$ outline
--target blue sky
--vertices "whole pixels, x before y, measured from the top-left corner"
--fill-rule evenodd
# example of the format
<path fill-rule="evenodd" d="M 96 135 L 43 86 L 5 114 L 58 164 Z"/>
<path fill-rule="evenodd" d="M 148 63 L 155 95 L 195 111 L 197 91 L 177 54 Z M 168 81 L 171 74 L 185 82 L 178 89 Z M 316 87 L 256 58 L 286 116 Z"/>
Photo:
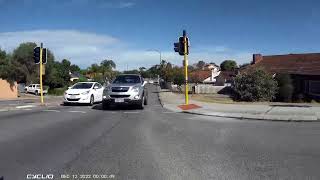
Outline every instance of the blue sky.
<path fill-rule="evenodd" d="M 265 1 L 253 0 L 142 0 L 32 0 L 0 0 L 0 48 L 10 51 L 20 43 L 25 41 L 44 42 L 46 46 L 54 52 L 57 60 L 67 58 L 84 68 L 93 63 L 98 63 L 103 59 L 113 59 L 118 65 L 118 69 L 123 70 L 127 65 L 130 69 L 142 66 L 149 67 L 159 61 L 159 56 L 156 52 L 146 51 L 150 49 L 162 50 L 163 58 L 177 65 L 181 65 L 182 58 L 173 52 L 173 44 L 181 34 L 183 29 L 187 30 L 191 42 L 190 57 L 191 64 L 200 60 L 219 63 L 226 59 L 235 59 L 239 64 L 251 61 L 252 53 L 277 54 L 319 52 L 320 48 L 320 2 L 315 0 L 271 0 Z"/>

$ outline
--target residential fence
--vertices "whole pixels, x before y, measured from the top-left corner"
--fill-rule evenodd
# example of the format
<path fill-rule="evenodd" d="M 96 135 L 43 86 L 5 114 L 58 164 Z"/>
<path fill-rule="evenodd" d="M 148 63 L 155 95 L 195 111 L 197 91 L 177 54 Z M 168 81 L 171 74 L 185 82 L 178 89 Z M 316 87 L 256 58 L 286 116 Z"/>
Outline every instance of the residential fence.
<path fill-rule="evenodd" d="M 190 94 L 191 93 L 198 94 L 216 94 L 220 91 L 227 87 L 228 86 L 214 86 L 210 84 L 192 84 L 194 83 L 188 85 Z M 180 86 L 176 85 L 172 85 L 167 88 L 174 92 L 184 92 L 185 90 L 185 89 L 184 85 Z"/>

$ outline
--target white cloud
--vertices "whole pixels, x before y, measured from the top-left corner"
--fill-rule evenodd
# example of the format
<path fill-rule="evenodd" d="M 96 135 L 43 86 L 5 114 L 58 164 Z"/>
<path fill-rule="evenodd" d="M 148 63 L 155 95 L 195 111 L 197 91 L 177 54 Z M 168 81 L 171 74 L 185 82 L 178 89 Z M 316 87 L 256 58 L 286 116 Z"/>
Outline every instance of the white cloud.
<path fill-rule="evenodd" d="M 129 47 L 126 43 L 115 37 L 104 35 L 73 30 L 35 30 L 31 31 L 7 32 L 0 33 L 0 47 L 10 52 L 22 42 L 34 42 L 38 44 L 43 41 L 45 47 L 49 48 L 54 53 L 56 60 L 60 60 L 64 58 L 70 59 L 72 63 L 77 64 L 84 68 L 89 66 L 93 63 L 100 63 L 101 60 L 106 59 L 112 59 L 116 62 L 118 70 L 125 70 L 128 64 L 129 69 L 135 68 L 143 66 L 148 68 L 155 64 L 159 63 L 159 53 L 147 51 L 148 48 L 135 48 Z M 191 47 L 189 59 L 191 64 L 201 60 L 208 62 L 214 62 L 219 64 L 222 60 L 229 59 L 235 59 L 239 62 L 237 63 L 250 62 L 252 53 L 232 50 L 226 46 L 203 46 L 201 47 Z M 183 57 L 173 51 L 173 47 L 169 47 L 170 51 L 162 51 L 162 58 L 176 65 L 181 65 Z"/>

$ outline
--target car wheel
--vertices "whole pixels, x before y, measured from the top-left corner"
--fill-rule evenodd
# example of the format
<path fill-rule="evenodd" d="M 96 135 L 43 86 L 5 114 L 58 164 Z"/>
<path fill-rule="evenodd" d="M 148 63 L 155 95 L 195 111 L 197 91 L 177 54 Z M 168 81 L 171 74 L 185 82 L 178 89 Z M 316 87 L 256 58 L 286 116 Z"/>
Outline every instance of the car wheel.
<path fill-rule="evenodd" d="M 38 91 L 35 91 L 35 95 L 38 96 L 39 95 Z"/>
<path fill-rule="evenodd" d="M 94 103 L 94 97 L 95 96 L 91 95 L 90 100 L 90 105 L 92 106 Z"/>
<path fill-rule="evenodd" d="M 145 97 L 143 96 L 141 101 L 139 105 L 139 109 L 144 109 L 144 105 Z"/>
<path fill-rule="evenodd" d="M 144 105 L 148 105 L 148 98 L 146 96 L 144 99 Z"/>
<path fill-rule="evenodd" d="M 109 103 L 103 102 L 102 103 L 102 109 L 105 110 L 109 109 Z"/>

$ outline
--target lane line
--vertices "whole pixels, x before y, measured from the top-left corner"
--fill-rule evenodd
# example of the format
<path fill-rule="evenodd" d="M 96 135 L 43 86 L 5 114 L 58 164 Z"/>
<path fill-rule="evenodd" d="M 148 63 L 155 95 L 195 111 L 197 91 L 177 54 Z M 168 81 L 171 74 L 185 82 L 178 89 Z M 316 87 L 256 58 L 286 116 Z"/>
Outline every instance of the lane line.
<path fill-rule="evenodd" d="M 67 112 L 76 113 L 87 113 L 84 111 L 69 111 Z"/>
<path fill-rule="evenodd" d="M 0 109 L 0 112 L 5 112 L 9 111 L 9 109 Z"/>
<path fill-rule="evenodd" d="M 161 113 L 168 114 L 177 113 L 175 112 L 163 112 Z"/>
<path fill-rule="evenodd" d="M 141 113 L 136 111 L 134 112 L 124 112 L 122 113 L 129 114 L 136 114 Z"/>
<path fill-rule="evenodd" d="M 41 110 L 44 112 L 60 112 L 62 111 L 56 110 L 52 110 L 48 109 L 46 110 Z"/>
<path fill-rule="evenodd" d="M 36 107 L 33 105 L 25 105 L 23 106 L 16 106 L 16 109 L 20 109 L 29 108 Z"/>

